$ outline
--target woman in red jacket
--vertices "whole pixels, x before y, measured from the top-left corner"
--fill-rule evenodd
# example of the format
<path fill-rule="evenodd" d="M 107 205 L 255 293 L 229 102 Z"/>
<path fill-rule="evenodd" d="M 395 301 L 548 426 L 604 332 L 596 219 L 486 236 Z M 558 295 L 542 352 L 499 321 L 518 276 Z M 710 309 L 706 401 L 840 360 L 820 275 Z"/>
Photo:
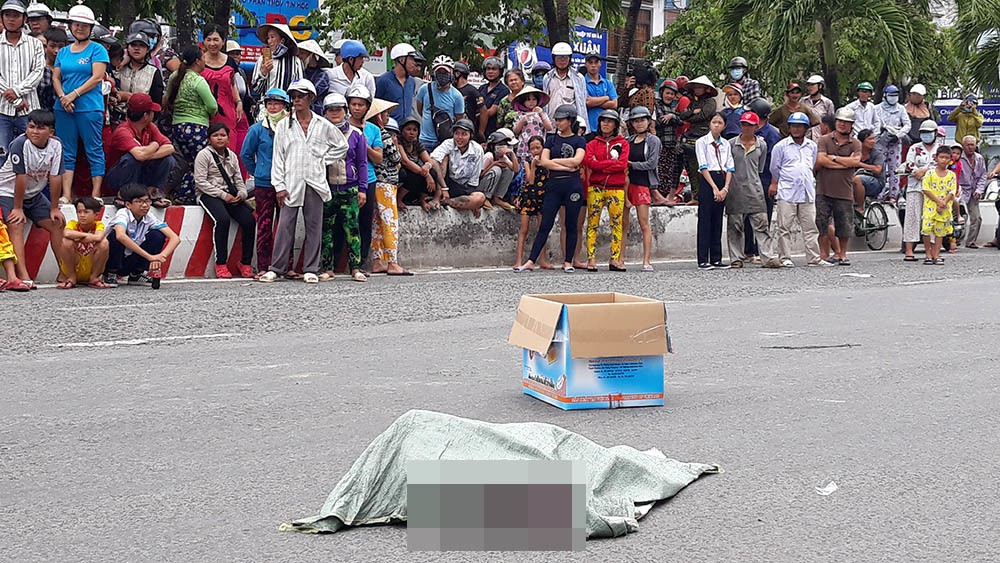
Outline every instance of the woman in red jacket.
<path fill-rule="evenodd" d="M 587 199 L 588 208 L 586 238 L 588 256 L 587 271 L 596 272 L 596 245 L 597 231 L 604 206 L 608 208 L 611 231 L 611 257 L 608 268 L 612 271 L 625 271 L 622 255 L 622 239 L 626 176 L 626 172 L 628 165 L 629 143 L 620 133 L 620 117 L 616 111 L 606 110 L 599 115 L 597 136 L 586 145 L 584 164 L 589 172 L 589 187 Z"/>

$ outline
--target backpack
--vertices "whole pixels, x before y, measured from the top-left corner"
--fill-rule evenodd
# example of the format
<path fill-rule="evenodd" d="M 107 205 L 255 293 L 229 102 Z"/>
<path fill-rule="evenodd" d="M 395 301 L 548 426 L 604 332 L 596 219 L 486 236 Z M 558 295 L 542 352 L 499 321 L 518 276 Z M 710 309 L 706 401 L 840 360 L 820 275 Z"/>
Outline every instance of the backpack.
<path fill-rule="evenodd" d="M 438 142 L 441 142 L 452 137 L 452 128 L 454 124 L 453 118 L 445 111 L 440 109 L 435 106 L 433 93 L 434 83 L 427 83 L 427 89 L 431 108 L 431 119 Z"/>

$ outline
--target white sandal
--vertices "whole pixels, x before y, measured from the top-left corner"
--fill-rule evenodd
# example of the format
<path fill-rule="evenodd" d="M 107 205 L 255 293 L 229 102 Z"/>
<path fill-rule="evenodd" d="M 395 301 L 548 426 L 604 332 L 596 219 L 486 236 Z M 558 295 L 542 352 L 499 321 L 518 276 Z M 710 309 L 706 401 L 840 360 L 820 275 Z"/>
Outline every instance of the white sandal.
<path fill-rule="evenodd" d="M 352 272 L 352 277 L 353 281 L 360 282 L 368 282 L 367 278 L 364 273 L 359 270 Z"/>
<path fill-rule="evenodd" d="M 303 281 L 308 284 L 314 284 L 319 283 L 319 277 L 314 273 L 305 273 L 303 276 Z"/>
<path fill-rule="evenodd" d="M 268 271 L 262 273 L 258 276 L 257 281 L 265 283 L 271 283 L 279 281 L 281 279 L 279 275 L 272 271 Z"/>

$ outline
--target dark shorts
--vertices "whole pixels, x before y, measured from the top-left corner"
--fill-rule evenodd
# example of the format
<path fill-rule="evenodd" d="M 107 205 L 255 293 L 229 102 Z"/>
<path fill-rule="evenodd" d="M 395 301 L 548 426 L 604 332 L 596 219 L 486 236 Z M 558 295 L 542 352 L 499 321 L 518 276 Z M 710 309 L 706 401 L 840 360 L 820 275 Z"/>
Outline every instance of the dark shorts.
<path fill-rule="evenodd" d="M 834 224 L 835 234 L 838 238 L 850 238 L 854 229 L 854 206 L 853 201 L 832 198 L 824 195 L 817 194 L 815 203 L 816 211 L 816 225 L 821 235 L 825 233 L 832 218 Z"/>
<path fill-rule="evenodd" d="M 24 216 L 35 225 L 50 218 L 51 202 L 43 193 L 39 193 L 29 198 L 25 198 L 23 205 Z M 14 207 L 14 197 L 1 196 L 0 199 L 0 207 L 4 222 L 9 224 L 8 216 Z"/>
<path fill-rule="evenodd" d="M 469 186 L 466 184 L 459 183 L 449 176 L 446 176 L 446 185 L 449 191 L 449 197 L 453 198 L 463 196 L 468 196 L 475 192 L 480 192 L 482 191 L 479 186 Z"/>

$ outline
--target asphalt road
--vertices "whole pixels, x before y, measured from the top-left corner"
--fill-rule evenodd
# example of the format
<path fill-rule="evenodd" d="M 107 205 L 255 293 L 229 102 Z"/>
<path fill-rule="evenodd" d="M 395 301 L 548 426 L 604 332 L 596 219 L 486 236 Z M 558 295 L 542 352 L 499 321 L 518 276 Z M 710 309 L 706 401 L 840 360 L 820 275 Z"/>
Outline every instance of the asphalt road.
<path fill-rule="evenodd" d="M 0 328 L 5 358 L 0 373 L 0 559 L 12 561 L 848 561 L 995 561 L 999 548 L 996 468 L 1000 463 L 1000 362 L 997 355 L 1000 254 L 986 250 L 949 255 L 945 267 L 903 264 L 896 253 L 856 254 L 851 268 L 697 272 L 690 262 L 661 264 L 657 273 L 490 272 L 426 274 L 407 279 L 375 277 L 365 285 L 343 279 L 317 286 L 288 282 L 270 285 L 235 282 L 166 283 L 160 291 L 125 287 L 108 293 L 85 289 L 0 295 L 5 321 Z M 726 473 L 704 477 L 650 512 L 635 535 L 589 542 L 585 553 L 409 553 L 403 526 L 355 529 L 326 537 L 277 532 L 279 523 L 314 514 L 363 448 L 395 418 L 414 407 L 492 421 L 539 421 L 557 424 L 602 443 L 661 449 L 669 458 L 721 464 Z M 675 354 L 666 361 L 667 406 L 658 408 L 563 412 L 519 393 L 520 352 L 504 342 L 521 293 L 611 290 L 668 300 Z M 827 497 L 815 492 L 833 480 L 840 488 Z"/>

